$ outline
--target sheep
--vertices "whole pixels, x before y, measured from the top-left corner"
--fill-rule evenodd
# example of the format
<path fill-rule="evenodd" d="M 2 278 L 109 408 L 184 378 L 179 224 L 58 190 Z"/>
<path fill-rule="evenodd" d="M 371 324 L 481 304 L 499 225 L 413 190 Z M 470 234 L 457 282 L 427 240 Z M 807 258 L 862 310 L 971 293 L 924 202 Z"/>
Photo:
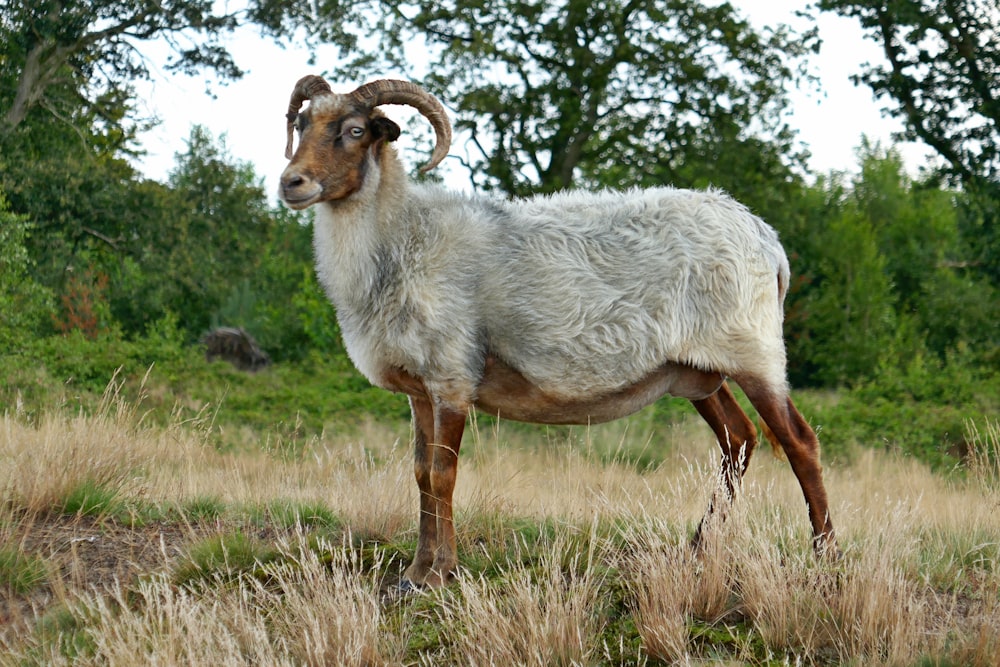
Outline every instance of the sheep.
<path fill-rule="evenodd" d="M 243 371 L 256 372 L 270 365 L 271 361 L 269 356 L 259 346 L 252 336 L 242 328 L 219 327 L 205 334 L 201 340 L 206 349 L 205 354 L 206 362 L 210 363 L 217 358 L 227 361 L 238 369 Z"/>
<path fill-rule="evenodd" d="M 309 75 L 296 82 L 287 111 L 287 166 L 280 177 L 279 196 L 293 210 L 315 206 L 314 245 L 317 274 L 336 311 L 346 349 L 356 368 L 376 386 L 408 395 L 413 420 L 415 473 L 420 499 L 418 546 L 400 584 L 403 590 L 446 585 L 458 568 L 452 508 L 459 450 L 468 412 L 474 407 L 501 418 L 547 424 L 592 424 L 627 416 L 668 394 L 689 399 L 716 435 L 722 452 L 722 490 L 713 495 L 706 518 L 713 513 L 721 492 L 731 497 L 757 444 L 757 429 L 736 401 L 726 379 L 736 381 L 758 412 L 766 435 L 783 450 L 800 484 L 807 505 L 817 554 L 837 554 L 815 433 L 789 398 L 782 327 L 784 298 L 789 284 L 789 264 L 776 232 L 745 207 L 717 190 L 697 191 L 664 187 L 590 193 L 573 191 L 512 201 L 448 191 L 443 186 L 411 182 L 392 144 L 401 130 L 376 107 L 388 104 L 411 105 L 431 123 L 437 138 L 426 172 L 447 157 L 452 130 L 442 103 L 416 84 L 394 80 L 373 81 L 347 94 L 335 94 L 323 77 Z M 692 541 L 700 543 L 704 518 Z"/>

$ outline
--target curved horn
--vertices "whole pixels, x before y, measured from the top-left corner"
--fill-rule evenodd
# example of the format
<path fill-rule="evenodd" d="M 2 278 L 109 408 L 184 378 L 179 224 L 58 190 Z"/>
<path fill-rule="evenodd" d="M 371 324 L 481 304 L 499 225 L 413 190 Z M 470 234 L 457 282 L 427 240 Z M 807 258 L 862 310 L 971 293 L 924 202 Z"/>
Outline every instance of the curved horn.
<path fill-rule="evenodd" d="M 348 96 L 370 108 L 385 104 L 399 104 L 414 107 L 430 122 L 436 133 L 436 144 L 429 162 L 420 168 L 420 172 L 427 172 L 439 164 L 446 156 L 450 147 L 452 136 L 451 126 L 444 108 L 436 98 L 418 85 L 408 81 L 384 79 L 371 82 L 360 87 Z"/>
<path fill-rule="evenodd" d="M 310 100 L 319 95 L 333 94 L 329 84 L 321 77 L 317 75 L 307 75 L 299 80 L 296 84 L 290 99 L 287 116 L 287 141 L 285 155 L 286 159 L 291 159 L 293 155 L 294 120 L 304 101 Z"/>

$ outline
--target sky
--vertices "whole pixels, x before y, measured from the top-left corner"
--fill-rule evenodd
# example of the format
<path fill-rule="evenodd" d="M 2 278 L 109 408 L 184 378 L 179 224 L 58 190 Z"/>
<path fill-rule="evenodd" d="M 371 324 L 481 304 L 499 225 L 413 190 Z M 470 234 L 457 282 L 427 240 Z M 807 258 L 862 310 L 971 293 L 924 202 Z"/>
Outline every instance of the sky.
<path fill-rule="evenodd" d="M 156 67 L 166 61 L 167 51 L 163 45 L 154 45 L 146 53 L 154 73 L 153 82 L 136 84 L 140 95 L 139 114 L 160 119 L 159 126 L 139 136 L 146 155 L 137 161 L 137 167 L 148 178 L 164 181 L 176 162 L 176 154 L 184 152 L 192 125 L 204 125 L 216 138 L 223 137 L 231 158 L 251 163 L 273 200 L 284 164 L 285 133 L 284 116 L 292 86 L 302 75 L 323 72 L 323 64 L 337 57 L 337 48 L 324 46 L 317 51 L 316 65 L 309 65 L 310 53 L 307 49 L 284 48 L 259 35 L 256 28 L 250 26 L 240 30 L 226 43 L 238 65 L 247 72 L 241 81 L 213 86 L 214 97 L 206 93 L 204 79 L 166 73 Z M 819 88 L 792 92 L 789 123 L 812 155 L 808 165 L 813 173 L 857 170 L 857 151 L 863 135 L 888 147 L 892 133 L 900 129 L 900 122 L 882 114 L 883 103 L 874 99 L 869 88 L 855 85 L 849 80 L 867 62 L 883 62 L 878 45 L 863 38 L 858 22 L 823 12 L 818 19 L 819 34 L 823 42 L 820 53 L 809 61 L 819 80 Z M 731 0 L 736 8 L 758 28 L 779 23 L 801 28 L 806 24 L 794 14 L 808 4 L 808 0 Z M 908 169 L 912 172 L 930 159 L 931 150 L 916 144 L 898 145 Z M 453 187 L 467 187 L 467 176 L 452 159 L 442 163 L 446 183 Z M 405 133 L 398 143 L 401 155 L 413 165 L 424 156 L 409 153 Z M 404 120 L 412 111 L 395 105 L 384 110 L 395 119 Z M 331 81 L 335 91 L 346 92 L 362 82 L 347 82 L 341 87 Z M 454 153 L 462 136 L 456 136 Z M 386 76 L 400 76 L 389 71 Z"/>

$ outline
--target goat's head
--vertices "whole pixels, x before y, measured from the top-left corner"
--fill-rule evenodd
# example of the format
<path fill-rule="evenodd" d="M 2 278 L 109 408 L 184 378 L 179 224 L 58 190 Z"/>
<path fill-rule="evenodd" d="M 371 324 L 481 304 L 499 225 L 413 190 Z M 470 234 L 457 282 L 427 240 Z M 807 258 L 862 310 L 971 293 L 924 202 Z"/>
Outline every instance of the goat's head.
<path fill-rule="evenodd" d="M 375 108 L 384 104 L 400 104 L 412 106 L 428 119 L 436 132 L 436 145 L 430 161 L 420 171 L 429 171 L 446 156 L 451 140 L 451 127 L 444 109 L 438 100 L 411 81 L 379 80 L 367 84 L 346 95 L 333 93 L 329 85 L 319 76 L 310 75 L 299 80 L 292 93 L 287 114 L 287 136 L 286 157 L 291 160 L 281 177 L 280 196 L 290 208 L 301 209 L 318 202 L 344 199 L 361 188 L 371 160 L 377 160 L 385 143 L 398 139 L 400 128 Z M 292 153 L 295 130 L 300 134 L 299 148 Z M 302 104 L 308 99 L 311 103 L 302 111 Z"/>

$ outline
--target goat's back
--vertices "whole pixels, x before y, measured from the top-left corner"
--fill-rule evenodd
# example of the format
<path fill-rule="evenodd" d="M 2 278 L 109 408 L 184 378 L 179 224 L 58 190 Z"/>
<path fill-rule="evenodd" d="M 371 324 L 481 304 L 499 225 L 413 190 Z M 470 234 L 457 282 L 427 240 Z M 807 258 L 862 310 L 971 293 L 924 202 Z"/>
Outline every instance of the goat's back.
<path fill-rule="evenodd" d="M 781 333 L 782 301 L 788 281 L 788 261 L 773 229 L 723 193 L 661 188 L 620 193 L 567 193 L 506 204 L 496 216 L 498 242 L 482 280 L 487 339 L 492 352 L 514 366 L 543 389 L 556 394 L 601 393 L 635 382 L 668 360 L 728 374 L 749 373 L 774 382 L 784 382 L 784 350 Z"/>

